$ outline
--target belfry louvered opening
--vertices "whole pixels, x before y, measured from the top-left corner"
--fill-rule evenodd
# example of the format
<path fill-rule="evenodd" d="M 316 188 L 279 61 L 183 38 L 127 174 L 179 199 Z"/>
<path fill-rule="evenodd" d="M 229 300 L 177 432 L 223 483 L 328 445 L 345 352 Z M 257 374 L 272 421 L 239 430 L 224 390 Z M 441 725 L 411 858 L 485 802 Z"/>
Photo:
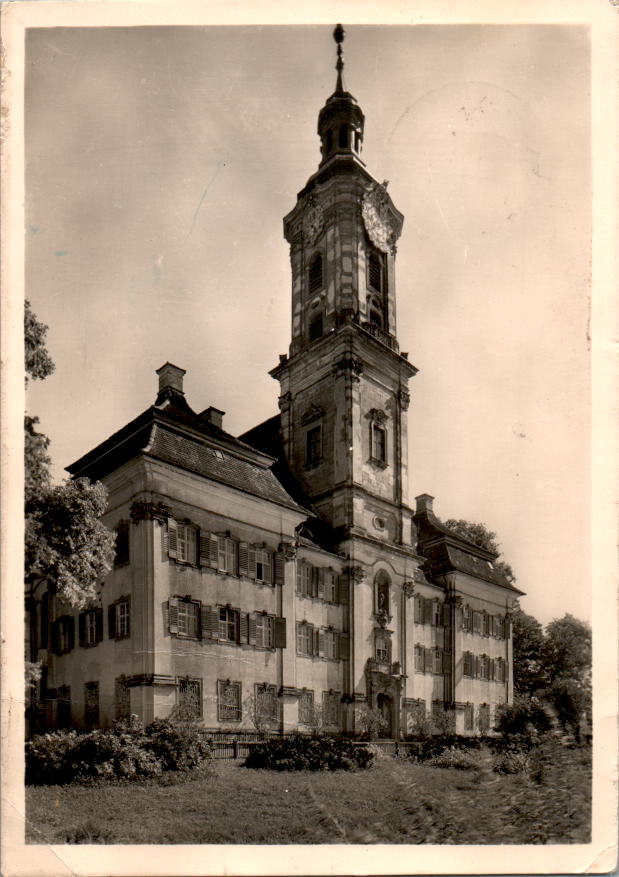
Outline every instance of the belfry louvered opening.
<path fill-rule="evenodd" d="M 323 286 L 323 258 L 321 253 L 316 253 L 311 260 L 309 268 L 309 293 L 313 294 L 321 290 Z"/>

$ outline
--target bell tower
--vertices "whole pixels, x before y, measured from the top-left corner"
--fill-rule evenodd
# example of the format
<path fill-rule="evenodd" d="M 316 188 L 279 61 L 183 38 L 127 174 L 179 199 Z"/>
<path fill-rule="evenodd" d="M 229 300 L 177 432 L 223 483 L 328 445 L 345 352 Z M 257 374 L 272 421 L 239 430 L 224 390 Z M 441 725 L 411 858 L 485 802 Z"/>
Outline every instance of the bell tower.
<path fill-rule="evenodd" d="M 339 541 L 358 535 L 406 545 L 411 545 L 411 517 L 407 504 L 407 437 L 408 381 L 417 371 L 400 352 L 396 334 L 395 256 L 404 219 L 391 200 L 386 182 L 381 184 L 369 174 L 361 157 L 365 117 L 356 99 L 344 88 L 343 27 L 338 24 L 333 33 L 337 46 L 337 85 L 318 115 L 321 158 L 319 166 L 298 195 L 295 207 L 284 219 L 284 234 L 290 246 L 292 278 L 292 335 L 289 351 L 271 373 L 281 384 L 280 405 L 283 443 L 287 464 L 322 518 L 335 529 Z"/>

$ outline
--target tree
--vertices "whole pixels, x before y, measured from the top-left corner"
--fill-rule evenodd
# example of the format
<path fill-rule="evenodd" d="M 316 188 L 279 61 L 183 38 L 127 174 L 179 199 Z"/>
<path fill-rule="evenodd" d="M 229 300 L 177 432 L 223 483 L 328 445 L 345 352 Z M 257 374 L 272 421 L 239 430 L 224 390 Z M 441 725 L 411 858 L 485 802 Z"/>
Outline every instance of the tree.
<path fill-rule="evenodd" d="M 83 608 L 96 598 L 101 580 L 112 567 L 114 555 L 114 537 L 100 520 L 107 506 L 107 492 L 101 483 L 92 484 L 86 479 L 68 480 L 60 485 L 52 485 L 50 476 L 49 439 L 37 430 L 38 418 L 25 416 L 25 582 L 32 589 L 39 581 L 45 581 L 50 591 L 76 608 Z M 26 300 L 25 307 L 25 361 L 26 379 L 42 380 L 53 372 L 54 364 L 45 346 L 46 326 L 39 322 Z"/>
<path fill-rule="evenodd" d="M 496 533 L 490 530 L 483 524 L 476 522 L 470 522 L 460 519 L 449 519 L 443 523 L 457 535 L 471 542 L 475 545 L 481 548 L 497 555 L 501 554 L 499 544 L 496 540 Z M 495 569 L 504 574 L 508 581 L 513 584 L 517 580 L 510 565 L 504 560 L 497 559 L 494 562 Z"/>
<path fill-rule="evenodd" d="M 592 644 L 590 626 L 567 613 L 563 618 L 554 620 L 547 625 L 545 638 L 542 651 L 542 660 L 548 680 L 546 696 L 556 709 L 559 719 L 565 727 L 577 728 L 584 714 L 590 719 L 592 698 L 591 673 Z"/>
<path fill-rule="evenodd" d="M 512 616 L 513 644 L 513 679 L 515 696 L 530 697 L 546 687 L 547 683 L 546 668 L 543 660 L 544 632 L 541 624 L 534 617 L 523 612 L 517 605 Z"/>

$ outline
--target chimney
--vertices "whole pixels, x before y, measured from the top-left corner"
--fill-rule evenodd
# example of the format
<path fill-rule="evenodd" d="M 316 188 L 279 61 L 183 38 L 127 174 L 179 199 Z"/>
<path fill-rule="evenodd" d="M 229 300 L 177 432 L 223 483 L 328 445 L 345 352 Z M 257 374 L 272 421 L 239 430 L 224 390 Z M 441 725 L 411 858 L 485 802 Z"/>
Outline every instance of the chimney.
<path fill-rule="evenodd" d="M 419 514 L 425 512 L 433 515 L 433 505 L 434 497 L 425 493 L 415 497 L 416 503 L 416 513 Z"/>
<path fill-rule="evenodd" d="M 168 362 L 167 362 L 155 372 L 159 377 L 159 395 L 165 390 L 170 389 L 184 395 L 183 386 L 183 377 L 187 372 L 183 369 L 178 367 Z"/>
<path fill-rule="evenodd" d="M 198 417 L 211 424 L 219 429 L 223 429 L 223 417 L 225 412 L 212 406 L 210 406 L 202 412 Z"/>

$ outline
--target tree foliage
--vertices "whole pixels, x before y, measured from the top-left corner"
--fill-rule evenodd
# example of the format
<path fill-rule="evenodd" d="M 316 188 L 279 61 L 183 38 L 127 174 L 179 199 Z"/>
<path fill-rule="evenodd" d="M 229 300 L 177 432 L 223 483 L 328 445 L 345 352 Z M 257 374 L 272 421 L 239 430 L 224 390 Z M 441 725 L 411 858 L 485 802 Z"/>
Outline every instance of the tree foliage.
<path fill-rule="evenodd" d="M 92 484 L 86 479 L 68 480 L 60 485 L 52 485 L 50 472 L 49 439 L 37 430 L 38 418 L 26 415 L 25 421 L 25 581 L 32 586 L 39 580 L 45 580 L 50 590 L 72 606 L 82 608 L 96 598 L 100 580 L 111 570 L 114 554 L 114 537 L 100 520 L 107 506 L 107 492 L 101 483 Z M 46 326 L 39 322 L 26 301 L 25 308 L 25 371 L 32 379 L 43 379 L 53 372 L 54 364 L 45 346 Z"/>
<path fill-rule="evenodd" d="M 524 696 L 532 696 L 538 691 L 546 687 L 547 681 L 546 669 L 543 660 L 544 634 L 542 625 L 534 617 L 523 612 L 520 608 L 516 607 L 512 616 L 513 642 L 513 674 L 514 690 L 517 695 Z"/>
<path fill-rule="evenodd" d="M 457 535 L 485 550 L 496 554 L 497 556 L 501 554 L 500 547 L 496 537 L 498 535 L 493 531 L 489 530 L 485 525 L 478 522 L 471 522 L 461 519 L 449 519 L 443 523 Z M 498 559 L 494 561 L 494 568 L 503 574 L 512 585 L 517 580 L 511 567 L 505 560 Z"/>

